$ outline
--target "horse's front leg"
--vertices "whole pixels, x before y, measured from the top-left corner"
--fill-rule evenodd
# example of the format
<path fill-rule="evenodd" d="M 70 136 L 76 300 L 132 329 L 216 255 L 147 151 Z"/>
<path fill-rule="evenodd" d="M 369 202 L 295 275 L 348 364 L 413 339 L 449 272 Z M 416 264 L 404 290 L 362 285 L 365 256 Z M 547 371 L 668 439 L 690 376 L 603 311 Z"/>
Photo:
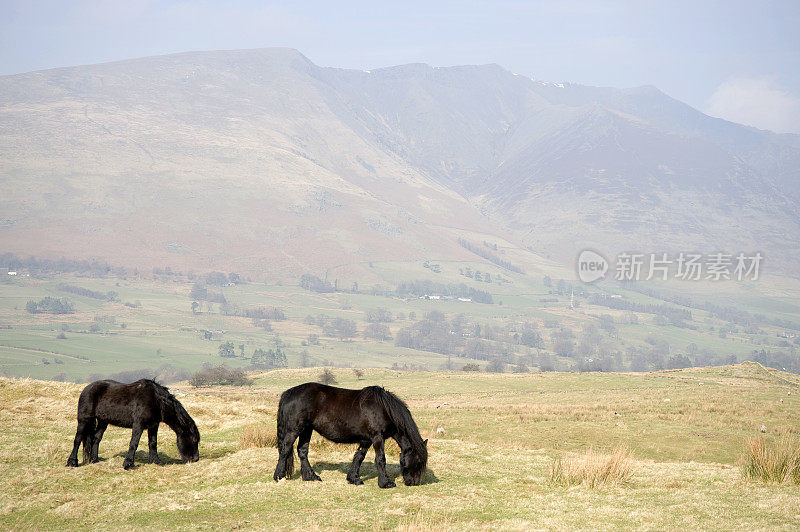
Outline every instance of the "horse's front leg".
<path fill-rule="evenodd" d="M 380 488 L 393 488 L 397 485 L 388 477 L 386 470 L 386 462 L 384 450 L 384 440 L 380 435 L 373 440 L 373 444 L 375 451 L 375 462 L 378 475 L 378 483 Z"/>
<path fill-rule="evenodd" d="M 347 481 L 355 485 L 362 485 L 363 481 L 359 475 L 360 467 L 371 444 L 371 441 L 365 441 L 360 443 L 359 447 L 356 452 L 353 459 L 350 470 L 347 475 Z"/>
<path fill-rule="evenodd" d="M 123 464 L 124 469 L 128 470 L 132 468 L 134 464 L 135 455 L 143 430 L 142 426 L 138 424 L 134 424 L 132 428 L 132 437 L 129 445 L 129 449 Z"/>
<path fill-rule="evenodd" d="M 158 456 L 157 447 L 157 441 L 158 425 L 148 428 L 148 434 L 149 456 L 150 462 L 159 465 L 164 465 Z"/>
<path fill-rule="evenodd" d="M 301 462 L 301 475 L 303 480 L 310 481 L 320 481 L 322 480 L 313 470 L 308 459 L 309 444 L 313 429 L 310 428 L 305 430 L 299 435 L 297 452 Z"/>

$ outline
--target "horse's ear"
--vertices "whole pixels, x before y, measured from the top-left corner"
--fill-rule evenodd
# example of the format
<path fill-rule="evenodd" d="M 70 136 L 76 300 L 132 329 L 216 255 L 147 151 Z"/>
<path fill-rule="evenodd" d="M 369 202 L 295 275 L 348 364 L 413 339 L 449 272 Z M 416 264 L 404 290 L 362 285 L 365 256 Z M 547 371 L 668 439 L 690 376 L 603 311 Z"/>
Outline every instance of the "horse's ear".
<path fill-rule="evenodd" d="M 423 443 L 424 443 L 427 448 L 428 439 L 425 439 Z"/>

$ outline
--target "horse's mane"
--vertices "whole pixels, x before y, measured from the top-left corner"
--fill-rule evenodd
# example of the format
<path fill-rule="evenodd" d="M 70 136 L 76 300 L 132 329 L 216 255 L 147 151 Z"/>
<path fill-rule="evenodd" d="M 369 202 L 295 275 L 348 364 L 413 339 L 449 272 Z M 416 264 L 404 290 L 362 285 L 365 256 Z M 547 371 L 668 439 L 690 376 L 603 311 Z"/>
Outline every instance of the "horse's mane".
<path fill-rule="evenodd" d="M 191 427 L 195 425 L 193 420 L 183 406 L 172 393 L 170 393 L 168 388 L 151 379 L 141 379 L 153 389 L 161 405 L 162 413 L 169 411 L 173 412 L 178 426 L 182 429 L 191 431 Z"/>
<path fill-rule="evenodd" d="M 415 452 L 419 454 L 427 454 L 426 446 L 406 404 L 399 397 L 379 386 L 370 386 L 361 389 L 361 397 L 374 399 L 383 406 L 389 417 L 396 427 L 399 432 L 407 436 Z"/>

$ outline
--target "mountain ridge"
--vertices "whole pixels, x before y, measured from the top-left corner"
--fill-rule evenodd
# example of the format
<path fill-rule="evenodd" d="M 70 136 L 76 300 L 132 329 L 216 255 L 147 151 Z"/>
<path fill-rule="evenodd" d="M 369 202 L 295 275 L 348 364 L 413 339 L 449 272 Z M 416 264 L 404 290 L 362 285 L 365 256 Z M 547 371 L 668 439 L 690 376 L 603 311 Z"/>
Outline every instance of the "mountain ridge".
<path fill-rule="evenodd" d="M 454 233 L 493 235 L 569 265 L 577 250 L 576 242 L 587 242 L 611 254 L 636 242 L 643 252 L 722 248 L 731 252 L 762 250 L 784 271 L 792 271 L 798 259 L 789 251 L 800 243 L 796 186 L 800 164 L 800 136 L 765 132 L 709 117 L 651 87 L 623 89 L 547 84 L 510 72 L 498 65 L 443 67 L 415 64 L 361 71 L 318 66 L 293 48 L 182 53 L 0 77 L 0 175 L 8 194 L 0 202 L 0 248 L 20 254 L 115 257 L 140 266 L 159 264 L 185 269 L 230 268 L 268 277 L 372 260 L 472 258 L 455 243 Z M 669 226 L 669 236 L 655 226 L 656 222 Z M 526 255 L 535 267 L 536 254 Z M 690 204 L 708 210 L 699 214 Z"/>

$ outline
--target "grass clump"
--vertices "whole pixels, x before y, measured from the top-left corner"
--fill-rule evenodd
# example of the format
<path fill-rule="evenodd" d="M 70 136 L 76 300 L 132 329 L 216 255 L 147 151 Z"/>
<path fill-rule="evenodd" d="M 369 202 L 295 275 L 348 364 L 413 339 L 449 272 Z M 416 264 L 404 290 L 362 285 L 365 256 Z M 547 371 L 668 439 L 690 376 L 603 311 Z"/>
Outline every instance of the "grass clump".
<path fill-rule="evenodd" d="M 275 428 L 270 427 L 263 423 L 257 424 L 247 425 L 240 434 L 238 442 L 238 446 L 240 450 L 255 447 L 259 448 L 272 447 L 277 447 L 277 440 Z"/>
<path fill-rule="evenodd" d="M 590 449 L 582 456 L 571 458 L 557 458 L 552 465 L 550 475 L 550 482 L 557 485 L 568 486 L 582 485 L 590 488 L 594 488 L 606 485 L 615 485 L 627 482 L 632 474 L 632 456 L 626 447 L 619 447 L 609 454 L 597 453 Z"/>
<path fill-rule="evenodd" d="M 800 442 L 787 438 L 782 438 L 779 442 L 768 443 L 764 436 L 748 439 L 742 461 L 742 476 L 748 480 L 759 480 L 765 482 L 800 484 Z"/>

